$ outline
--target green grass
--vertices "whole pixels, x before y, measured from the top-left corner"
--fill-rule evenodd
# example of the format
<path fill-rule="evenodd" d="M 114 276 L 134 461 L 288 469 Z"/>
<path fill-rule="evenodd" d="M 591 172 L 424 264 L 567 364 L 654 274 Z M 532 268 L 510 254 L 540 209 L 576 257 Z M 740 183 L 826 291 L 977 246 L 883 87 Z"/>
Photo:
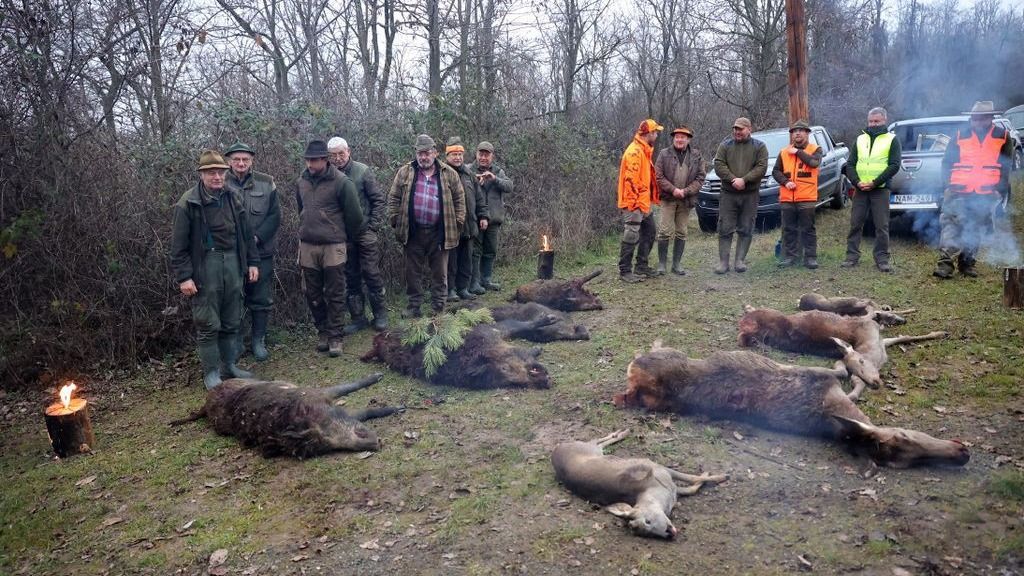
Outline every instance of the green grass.
<path fill-rule="evenodd" d="M 997 474 L 992 478 L 988 487 L 988 492 L 1002 499 L 1014 502 L 1024 502 L 1024 472 L 1017 470 L 1006 470 Z"/>

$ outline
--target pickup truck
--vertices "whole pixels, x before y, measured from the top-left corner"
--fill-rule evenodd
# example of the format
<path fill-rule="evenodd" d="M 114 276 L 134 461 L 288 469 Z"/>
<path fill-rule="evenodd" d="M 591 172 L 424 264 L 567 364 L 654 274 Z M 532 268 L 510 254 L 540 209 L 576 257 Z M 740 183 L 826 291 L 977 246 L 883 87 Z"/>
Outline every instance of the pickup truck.
<path fill-rule="evenodd" d="M 823 156 L 819 172 L 818 205 L 828 203 L 833 209 L 840 209 L 847 205 L 849 200 L 848 191 L 851 185 L 843 173 L 850 152 L 841 141 L 836 144 L 823 126 L 812 126 L 810 140 L 822 148 Z M 790 145 L 788 129 L 783 128 L 751 133 L 752 137 L 762 141 L 767 145 L 769 155 L 767 172 L 759 187 L 758 217 L 768 217 L 777 220 L 780 214 L 779 185 L 771 175 L 779 151 Z M 720 179 L 710 165 L 705 182 L 698 194 L 696 208 L 700 229 L 705 232 L 714 232 L 717 228 L 719 201 L 721 186 Z M 709 164 L 713 159 L 713 151 L 708 159 Z"/>

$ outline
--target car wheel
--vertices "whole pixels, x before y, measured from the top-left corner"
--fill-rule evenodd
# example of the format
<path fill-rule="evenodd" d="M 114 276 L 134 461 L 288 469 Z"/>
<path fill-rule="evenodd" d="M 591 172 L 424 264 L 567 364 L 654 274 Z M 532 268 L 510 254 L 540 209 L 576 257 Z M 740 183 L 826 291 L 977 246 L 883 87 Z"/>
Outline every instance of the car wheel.
<path fill-rule="evenodd" d="M 850 201 L 849 194 L 850 182 L 844 174 L 841 178 L 836 190 L 831 199 L 829 206 L 833 209 L 839 210 L 842 209 L 848 205 Z"/>
<path fill-rule="evenodd" d="M 717 223 L 718 221 L 717 216 L 709 214 L 702 214 L 698 211 L 698 223 L 702 232 L 711 233 L 717 231 Z"/>

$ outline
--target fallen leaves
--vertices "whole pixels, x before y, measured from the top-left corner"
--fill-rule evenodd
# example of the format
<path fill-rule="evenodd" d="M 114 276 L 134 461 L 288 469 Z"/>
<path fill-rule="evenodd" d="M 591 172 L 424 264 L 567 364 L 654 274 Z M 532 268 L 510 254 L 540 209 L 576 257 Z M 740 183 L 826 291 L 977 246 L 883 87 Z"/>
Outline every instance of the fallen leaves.
<path fill-rule="evenodd" d="M 124 521 L 124 519 L 120 517 L 116 516 L 111 516 L 104 519 L 101 524 L 100 528 L 106 528 L 120 523 Z"/>
<path fill-rule="evenodd" d="M 97 475 L 91 475 L 76 482 L 75 485 L 77 487 L 85 486 L 93 483 L 97 479 Z"/>
<path fill-rule="evenodd" d="M 218 549 L 211 554 L 208 561 L 208 573 L 212 576 L 224 576 L 227 572 L 227 567 L 224 565 L 229 553 L 227 549 Z"/>

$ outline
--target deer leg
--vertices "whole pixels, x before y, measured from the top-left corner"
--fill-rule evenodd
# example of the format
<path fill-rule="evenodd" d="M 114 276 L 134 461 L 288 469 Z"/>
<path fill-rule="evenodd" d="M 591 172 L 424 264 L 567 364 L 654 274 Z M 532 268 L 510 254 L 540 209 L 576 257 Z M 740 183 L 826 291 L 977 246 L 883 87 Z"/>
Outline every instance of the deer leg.
<path fill-rule="evenodd" d="M 852 401 L 857 402 L 866 387 L 866 383 L 861 378 L 851 375 L 850 380 L 853 385 L 853 389 L 845 395 Z"/>
<path fill-rule="evenodd" d="M 936 331 L 924 335 L 914 336 L 899 336 L 891 338 L 884 338 L 882 341 L 883 347 L 887 347 L 894 344 L 914 342 L 938 339 L 948 337 L 948 333 L 943 331 Z"/>
<path fill-rule="evenodd" d="M 711 475 L 707 473 L 703 473 L 699 475 L 694 475 L 680 472 L 670 468 L 666 468 L 674 480 L 678 480 L 690 483 L 696 485 L 698 489 L 703 483 L 719 483 L 728 480 L 728 474 L 715 475 Z"/>
<path fill-rule="evenodd" d="M 348 413 L 350 417 L 358 421 L 364 422 L 367 420 L 384 417 L 407 410 L 405 406 L 396 406 L 393 407 L 369 408 Z"/>
<path fill-rule="evenodd" d="M 324 391 L 328 399 L 335 400 L 341 397 L 356 391 L 367 387 L 377 382 L 383 377 L 382 373 L 378 372 L 356 381 L 348 383 L 344 383 L 334 386 L 325 388 Z"/>
<path fill-rule="evenodd" d="M 630 430 L 626 429 L 622 429 L 606 436 L 593 441 L 596 445 L 602 449 L 615 443 L 619 442 L 628 436 Z"/>

